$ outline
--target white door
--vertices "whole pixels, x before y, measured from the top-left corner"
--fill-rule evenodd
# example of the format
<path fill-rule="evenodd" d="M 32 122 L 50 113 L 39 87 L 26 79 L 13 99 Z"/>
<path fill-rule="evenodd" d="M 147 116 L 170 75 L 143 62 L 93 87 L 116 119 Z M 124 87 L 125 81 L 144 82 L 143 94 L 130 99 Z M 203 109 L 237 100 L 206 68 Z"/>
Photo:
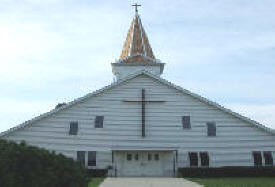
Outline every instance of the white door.
<path fill-rule="evenodd" d="M 173 156 L 172 152 L 154 151 L 143 151 L 141 152 L 130 151 L 126 152 L 117 152 L 115 156 L 116 158 L 115 164 L 117 175 L 117 176 L 134 177 L 150 177 L 169 176 L 173 176 Z"/>
<path fill-rule="evenodd" d="M 119 155 L 118 158 L 119 158 L 117 164 L 117 176 L 129 176 L 127 177 L 139 176 L 141 173 L 141 166 L 140 168 L 142 158 L 141 157 L 142 155 L 138 152 L 123 152 L 119 154 L 117 155 Z"/>
<path fill-rule="evenodd" d="M 143 159 L 141 163 L 142 171 L 141 177 L 142 176 L 163 176 L 164 174 L 164 169 L 163 164 L 164 166 L 163 159 L 163 155 L 158 152 L 144 152 L 143 155 Z"/>

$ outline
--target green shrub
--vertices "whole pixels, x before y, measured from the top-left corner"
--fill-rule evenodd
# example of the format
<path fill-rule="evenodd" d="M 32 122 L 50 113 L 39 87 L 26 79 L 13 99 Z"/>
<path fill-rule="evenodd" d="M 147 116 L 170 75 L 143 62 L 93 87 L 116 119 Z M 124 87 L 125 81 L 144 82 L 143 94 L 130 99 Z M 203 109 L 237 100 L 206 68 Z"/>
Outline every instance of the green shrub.
<path fill-rule="evenodd" d="M 87 187 L 89 179 L 84 168 L 80 164 L 76 162 L 72 159 L 66 157 L 61 154 L 57 154 L 54 152 L 49 152 L 48 150 L 26 145 L 23 141 L 20 145 L 13 142 L 0 139 L 0 186 L 7 187 Z"/>
<path fill-rule="evenodd" d="M 198 177 L 202 178 L 209 177 L 275 177 L 275 167 L 263 167 L 243 166 L 226 166 L 228 167 L 208 168 L 179 168 L 178 171 L 178 175 L 181 177 Z"/>

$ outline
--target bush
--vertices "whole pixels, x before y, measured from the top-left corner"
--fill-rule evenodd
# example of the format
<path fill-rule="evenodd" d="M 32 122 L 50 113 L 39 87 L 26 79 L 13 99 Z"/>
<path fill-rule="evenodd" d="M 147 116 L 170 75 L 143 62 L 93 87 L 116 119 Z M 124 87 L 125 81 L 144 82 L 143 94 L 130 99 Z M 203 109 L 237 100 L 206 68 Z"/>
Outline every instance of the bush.
<path fill-rule="evenodd" d="M 0 139 L 0 186 L 7 187 L 87 187 L 89 179 L 84 168 L 80 164 L 76 162 L 72 159 L 66 157 L 61 154 L 57 154 L 54 152 L 49 152 L 48 150 L 26 145 L 23 141 L 20 145 L 13 142 Z"/>
<path fill-rule="evenodd" d="M 199 178 L 208 177 L 275 177 L 275 167 L 253 167 L 237 166 L 235 167 L 229 167 L 209 168 L 179 168 L 178 171 L 178 175 L 181 177 L 201 177 Z"/>

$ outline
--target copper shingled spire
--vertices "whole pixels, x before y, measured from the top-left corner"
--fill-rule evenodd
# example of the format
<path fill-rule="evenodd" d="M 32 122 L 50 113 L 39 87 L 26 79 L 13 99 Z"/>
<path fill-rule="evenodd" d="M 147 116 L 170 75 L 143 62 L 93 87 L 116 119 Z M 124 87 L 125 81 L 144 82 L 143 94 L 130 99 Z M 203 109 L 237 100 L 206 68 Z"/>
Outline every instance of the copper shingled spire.
<path fill-rule="evenodd" d="M 155 56 L 154 55 L 146 34 L 143 27 L 139 16 L 138 13 L 137 7 L 141 5 L 134 4 L 136 5 L 131 5 L 136 7 L 135 8 L 135 12 L 136 12 L 128 32 L 127 35 L 126 40 L 124 44 L 120 58 L 122 60 L 127 63 L 130 62 L 151 62 L 155 60 Z"/>

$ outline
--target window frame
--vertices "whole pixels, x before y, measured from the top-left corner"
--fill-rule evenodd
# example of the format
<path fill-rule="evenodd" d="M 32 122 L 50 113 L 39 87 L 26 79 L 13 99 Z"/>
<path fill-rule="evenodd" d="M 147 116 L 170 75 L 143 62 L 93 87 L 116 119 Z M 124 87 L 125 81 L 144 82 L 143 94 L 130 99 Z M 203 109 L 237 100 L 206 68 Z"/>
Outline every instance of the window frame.
<path fill-rule="evenodd" d="M 134 160 L 137 161 L 139 160 L 139 154 L 137 152 L 134 156 Z"/>
<path fill-rule="evenodd" d="M 132 154 L 131 153 L 127 153 L 126 156 L 126 160 L 128 161 L 132 161 Z"/>
<path fill-rule="evenodd" d="M 198 152 L 188 152 L 189 164 L 190 167 L 199 167 L 199 159 Z M 193 163 L 194 159 L 191 159 L 191 155 L 196 155 L 196 160 L 195 158 L 196 162 L 195 164 Z"/>
<path fill-rule="evenodd" d="M 78 133 L 79 126 L 78 121 L 71 121 L 69 125 L 70 125 L 69 129 L 70 127 L 69 131 L 69 135 L 77 135 Z"/>
<path fill-rule="evenodd" d="M 104 124 L 104 116 L 100 115 L 102 116 L 96 116 L 94 122 L 94 127 L 97 128 L 103 128 Z"/>
<path fill-rule="evenodd" d="M 254 167 L 259 167 L 263 166 L 263 160 L 262 156 L 261 151 L 253 151 L 252 154 L 253 159 Z M 257 158 L 254 156 L 258 155 L 259 157 L 258 156 L 259 160 L 258 161 L 254 158 Z"/>
<path fill-rule="evenodd" d="M 207 136 L 210 137 L 216 137 L 217 135 L 217 127 L 216 122 L 208 122 L 206 123 L 207 127 Z M 214 129 L 214 133 L 213 131 Z"/>
<path fill-rule="evenodd" d="M 273 166 L 274 162 L 273 158 L 272 151 L 263 151 L 263 157 L 265 165 L 266 166 Z M 269 158 L 265 156 L 267 155 L 271 156 Z M 268 162 L 270 163 L 267 163 Z"/>
<path fill-rule="evenodd" d="M 147 158 L 148 161 L 152 161 L 152 154 L 150 153 L 148 153 Z"/>
<path fill-rule="evenodd" d="M 206 151 L 202 152 L 199 152 L 200 160 L 200 166 L 203 167 L 209 167 L 210 163 L 210 160 L 209 153 Z M 201 156 L 204 154 L 207 156 L 205 157 Z M 206 157 L 206 161 L 205 159 Z"/>
<path fill-rule="evenodd" d="M 159 153 L 155 153 L 154 155 L 154 159 L 155 161 L 159 161 L 160 160 L 160 156 Z"/>
<path fill-rule="evenodd" d="M 85 151 L 77 151 L 77 160 L 76 158 L 77 162 L 79 162 L 84 168 L 86 166 L 85 159 L 86 159 L 86 155 Z"/>
<path fill-rule="evenodd" d="M 97 158 L 97 152 L 95 151 L 88 151 L 88 157 L 87 155 L 88 161 L 87 165 L 90 166 L 96 166 L 97 165 L 97 161 L 96 156 Z"/>
<path fill-rule="evenodd" d="M 191 117 L 186 115 L 184 116 L 182 116 L 182 128 L 185 129 L 191 129 Z"/>

